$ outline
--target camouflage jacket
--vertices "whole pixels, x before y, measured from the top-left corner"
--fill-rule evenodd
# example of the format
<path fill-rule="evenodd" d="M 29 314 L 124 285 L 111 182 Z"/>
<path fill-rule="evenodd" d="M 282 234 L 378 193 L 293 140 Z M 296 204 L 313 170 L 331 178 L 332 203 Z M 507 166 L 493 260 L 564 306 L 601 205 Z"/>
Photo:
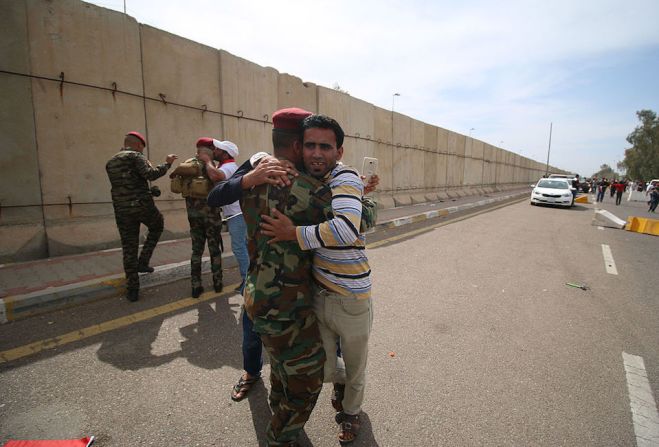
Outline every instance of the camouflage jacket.
<path fill-rule="evenodd" d="M 106 169 L 111 185 L 111 194 L 115 209 L 130 209 L 154 202 L 149 188 L 148 181 L 156 180 L 165 174 L 171 165 L 166 163 L 153 167 L 142 153 L 124 147 L 107 162 Z"/>
<path fill-rule="evenodd" d="M 313 252 L 302 250 L 296 241 L 285 241 L 272 244 L 267 243 L 270 238 L 259 231 L 261 215 L 269 215 L 272 208 L 276 208 L 291 219 L 295 225 L 313 225 L 324 221 L 331 217 L 331 189 L 325 183 L 308 175 L 301 174 L 293 179 L 290 187 L 280 188 L 268 185 L 262 185 L 254 188 L 250 191 L 242 191 L 241 206 L 247 226 L 250 265 L 244 294 L 246 311 L 254 323 L 254 330 L 259 333 L 268 334 L 276 334 L 292 321 L 303 318 L 312 312 L 311 302 L 312 296 L 312 277 L 311 272 Z"/>

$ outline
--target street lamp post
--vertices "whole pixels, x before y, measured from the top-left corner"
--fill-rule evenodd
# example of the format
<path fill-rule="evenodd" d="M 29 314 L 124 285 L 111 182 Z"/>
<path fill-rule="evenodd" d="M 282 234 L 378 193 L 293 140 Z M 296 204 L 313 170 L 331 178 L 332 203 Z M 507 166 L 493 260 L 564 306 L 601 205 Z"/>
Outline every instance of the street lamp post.
<path fill-rule="evenodd" d="M 546 171 L 545 176 L 548 176 L 549 159 L 550 155 L 551 144 L 552 130 L 553 124 L 554 123 L 550 122 L 550 128 L 549 139 L 548 150 L 546 166 Z"/>
<path fill-rule="evenodd" d="M 396 96 L 401 96 L 400 93 L 394 93 L 392 96 L 392 114 L 394 113 L 394 109 L 395 99 Z"/>

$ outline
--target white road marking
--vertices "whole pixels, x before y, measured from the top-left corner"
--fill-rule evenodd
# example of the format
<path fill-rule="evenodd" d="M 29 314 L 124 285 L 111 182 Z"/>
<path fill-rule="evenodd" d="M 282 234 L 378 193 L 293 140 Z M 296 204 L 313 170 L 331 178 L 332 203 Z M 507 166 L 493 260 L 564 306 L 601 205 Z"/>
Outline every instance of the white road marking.
<path fill-rule="evenodd" d="M 604 227 L 600 226 L 598 226 L 597 229 L 600 230 L 604 230 Z"/>
<path fill-rule="evenodd" d="M 604 259 L 605 266 L 606 272 L 610 274 L 616 275 L 618 274 L 611 250 L 609 246 L 605 244 L 602 244 L 602 251 Z"/>
<path fill-rule="evenodd" d="M 631 355 L 624 352 L 622 354 L 626 377 L 634 428 L 636 439 L 636 445 L 639 447 L 659 446 L 659 415 L 657 408 L 647 376 L 647 374 L 642 357 Z"/>

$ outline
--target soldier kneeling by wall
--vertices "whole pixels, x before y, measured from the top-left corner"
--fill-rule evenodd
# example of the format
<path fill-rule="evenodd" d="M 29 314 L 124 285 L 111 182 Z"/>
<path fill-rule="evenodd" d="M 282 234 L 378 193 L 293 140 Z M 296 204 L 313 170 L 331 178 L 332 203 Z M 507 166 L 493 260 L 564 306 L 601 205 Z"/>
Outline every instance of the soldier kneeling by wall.
<path fill-rule="evenodd" d="M 182 194 L 186 201 L 186 207 L 192 241 L 191 272 L 192 298 L 197 298 L 203 293 L 204 289 L 202 285 L 201 276 L 202 255 L 207 241 L 210 256 L 213 284 L 215 292 L 221 292 L 223 287 L 222 278 L 222 249 L 221 228 L 222 222 L 221 209 L 217 207 L 209 207 L 206 198 L 213 185 L 208 175 L 205 162 L 201 160 L 199 156 L 204 153 L 213 158 L 214 141 L 210 138 L 200 138 L 197 142 L 197 155 L 180 164 L 170 175 L 172 192 Z"/>

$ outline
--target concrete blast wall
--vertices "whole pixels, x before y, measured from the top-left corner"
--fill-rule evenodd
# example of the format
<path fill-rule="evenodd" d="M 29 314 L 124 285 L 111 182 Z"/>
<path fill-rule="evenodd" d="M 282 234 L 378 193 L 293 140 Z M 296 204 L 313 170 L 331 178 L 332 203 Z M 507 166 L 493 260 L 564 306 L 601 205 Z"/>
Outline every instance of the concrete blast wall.
<path fill-rule="evenodd" d="M 0 169 L 0 262 L 25 260 L 120 246 L 110 198 L 110 186 L 104 169 L 106 161 L 121 148 L 124 134 L 130 130 L 145 132 L 149 144 L 145 153 L 152 162 L 161 163 L 170 152 L 185 158 L 193 155 L 195 139 L 204 135 L 234 141 L 241 150 L 238 162 L 246 160 L 254 152 L 271 149 L 271 114 L 279 108 L 294 106 L 335 117 L 346 131 L 344 162 L 361 169 L 363 156 L 378 157 L 381 182 L 378 196 L 383 207 L 423 199 L 424 195 L 448 189 L 489 185 L 507 185 L 532 183 L 544 173 L 544 165 L 472 138 L 383 109 L 353 97 L 253 63 L 222 50 L 211 48 L 139 23 L 124 14 L 74 0 L 16 0 L 0 2 Z M 164 193 L 155 201 L 165 217 L 164 239 L 187 236 L 188 226 L 182 198 L 169 192 L 169 179 L 164 177 L 155 182 Z"/>

